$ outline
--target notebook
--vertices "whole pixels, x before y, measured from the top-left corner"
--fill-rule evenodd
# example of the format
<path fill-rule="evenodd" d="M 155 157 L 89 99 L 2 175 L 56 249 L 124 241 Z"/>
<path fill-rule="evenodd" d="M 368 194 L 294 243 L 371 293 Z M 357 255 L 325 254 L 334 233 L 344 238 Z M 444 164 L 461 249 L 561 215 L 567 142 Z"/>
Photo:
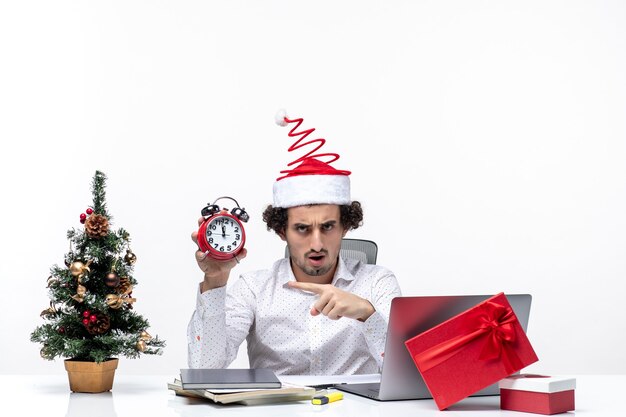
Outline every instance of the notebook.
<path fill-rule="evenodd" d="M 409 354 L 404 342 L 418 334 L 429 329 L 493 296 L 485 295 L 433 296 L 397 297 L 392 300 L 386 339 L 386 344 L 380 383 L 350 384 L 335 385 L 336 389 L 381 401 L 396 400 L 427 399 L 432 397 L 418 370 Z M 528 294 L 505 294 L 525 333 L 527 329 L 532 296 Z M 498 384 L 496 383 L 474 394 L 474 396 L 499 394 Z"/>
<path fill-rule="evenodd" d="M 195 389 L 260 389 L 281 388 L 282 384 L 272 370 L 260 368 L 258 369 L 241 369 L 230 368 L 226 369 L 180 369 L 181 388 L 186 390 Z"/>

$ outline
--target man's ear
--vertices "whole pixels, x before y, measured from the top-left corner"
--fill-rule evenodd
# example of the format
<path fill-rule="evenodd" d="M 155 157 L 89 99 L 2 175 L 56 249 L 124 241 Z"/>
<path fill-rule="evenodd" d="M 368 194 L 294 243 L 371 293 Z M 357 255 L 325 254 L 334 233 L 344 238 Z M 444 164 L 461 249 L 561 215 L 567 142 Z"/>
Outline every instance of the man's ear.
<path fill-rule="evenodd" d="M 281 240 L 286 242 L 287 240 L 286 241 L 286 236 L 284 232 L 277 232 L 278 236 L 282 239 Z"/>

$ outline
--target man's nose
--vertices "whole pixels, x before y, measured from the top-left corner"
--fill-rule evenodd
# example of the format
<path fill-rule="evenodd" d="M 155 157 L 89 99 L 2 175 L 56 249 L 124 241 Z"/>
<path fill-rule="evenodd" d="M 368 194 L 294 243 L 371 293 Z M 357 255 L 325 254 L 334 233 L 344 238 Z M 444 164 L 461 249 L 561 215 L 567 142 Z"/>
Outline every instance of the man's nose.
<path fill-rule="evenodd" d="M 320 231 L 316 230 L 311 233 L 310 248 L 310 249 L 314 251 L 319 252 L 323 249 L 322 235 Z"/>

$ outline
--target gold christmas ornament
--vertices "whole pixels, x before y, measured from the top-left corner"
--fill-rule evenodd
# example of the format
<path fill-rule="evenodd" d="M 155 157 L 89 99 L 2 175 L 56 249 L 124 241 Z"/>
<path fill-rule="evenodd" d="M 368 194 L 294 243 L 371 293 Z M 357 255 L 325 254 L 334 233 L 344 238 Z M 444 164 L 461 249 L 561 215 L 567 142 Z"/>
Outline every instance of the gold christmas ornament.
<path fill-rule="evenodd" d="M 141 332 L 139 337 L 141 341 L 142 340 L 147 342 L 147 341 L 151 340 L 152 336 L 147 332 L 145 330 Z"/>
<path fill-rule="evenodd" d="M 120 295 L 112 294 L 108 294 L 106 297 L 106 304 L 110 307 L 114 309 L 120 309 L 124 302 Z"/>
<path fill-rule="evenodd" d="M 129 295 L 132 291 L 132 287 L 133 286 L 129 285 L 127 291 L 121 294 L 108 294 L 105 299 L 106 303 L 110 308 L 117 309 L 121 308 L 125 304 L 132 304 L 137 300 Z"/>
<path fill-rule="evenodd" d="M 136 349 L 141 352 L 143 352 L 146 350 L 147 346 L 146 342 L 143 340 L 138 340 L 136 344 Z"/>
<path fill-rule="evenodd" d="M 69 268 L 72 275 L 72 276 L 80 278 L 81 277 L 90 272 L 90 270 L 89 265 L 93 262 L 90 260 L 85 264 L 79 261 L 76 261 L 71 264 Z"/>
<path fill-rule="evenodd" d="M 129 249 L 127 249 L 124 259 L 129 265 L 134 265 L 136 262 L 137 258 L 135 254 Z"/>
<path fill-rule="evenodd" d="M 98 214 L 92 214 L 86 219 L 85 224 L 85 232 L 90 238 L 95 239 L 103 238 L 107 235 L 109 231 L 109 227 L 108 220 L 105 216 Z"/>
<path fill-rule="evenodd" d="M 46 359 L 52 359 L 47 351 L 47 346 L 45 346 L 40 350 L 40 354 L 41 358 Z"/>
<path fill-rule="evenodd" d="M 40 313 L 40 317 L 45 318 L 46 318 L 49 316 L 54 315 L 58 312 L 57 311 L 52 301 L 50 301 L 50 307 L 44 310 Z"/>
<path fill-rule="evenodd" d="M 56 278 L 52 276 L 49 276 L 47 280 L 47 288 L 49 288 L 53 285 L 57 283 L 59 280 Z"/>
<path fill-rule="evenodd" d="M 89 265 L 93 262 L 90 260 L 85 264 L 81 263 L 83 262 L 77 261 L 73 262 L 70 266 L 70 270 L 71 274 L 77 278 L 77 292 L 71 298 L 80 303 L 84 302 L 84 297 L 86 293 L 86 287 L 82 285 L 82 277 L 86 274 L 90 272 Z"/>
<path fill-rule="evenodd" d="M 77 293 L 71 297 L 71 298 L 80 303 L 84 302 L 84 297 L 86 293 L 86 287 L 81 284 L 80 285 L 80 280 L 79 283 L 77 287 Z"/>

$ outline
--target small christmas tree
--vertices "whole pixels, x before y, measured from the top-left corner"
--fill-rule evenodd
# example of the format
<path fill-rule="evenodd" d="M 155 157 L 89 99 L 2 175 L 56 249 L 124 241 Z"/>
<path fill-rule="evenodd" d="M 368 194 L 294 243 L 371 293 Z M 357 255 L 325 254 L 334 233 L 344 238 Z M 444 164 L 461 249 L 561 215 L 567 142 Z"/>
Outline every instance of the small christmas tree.
<path fill-rule="evenodd" d="M 164 341 L 147 333 L 149 322 L 133 310 L 134 299 L 131 293 L 137 283 L 132 274 L 136 258 L 129 246 L 130 240 L 128 232 L 121 228 L 116 231 L 111 229 L 111 217 L 107 211 L 105 199 L 105 186 L 106 176 L 97 170 L 92 183 L 93 205 L 80 215 L 80 221 L 85 225 L 83 230 L 70 229 L 67 234 L 71 249 L 65 256 L 65 267 L 54 265 L 47 281 L 50 297 L 50 307 L 41 312 L 41 317 L 47 321 L 32 332 L 30 341 L 42 344 L 41 357 L 50 361 L 56 357 L 100 363 L 119 355 L 135 359 L 142 354 L 161 354 Z"/>

